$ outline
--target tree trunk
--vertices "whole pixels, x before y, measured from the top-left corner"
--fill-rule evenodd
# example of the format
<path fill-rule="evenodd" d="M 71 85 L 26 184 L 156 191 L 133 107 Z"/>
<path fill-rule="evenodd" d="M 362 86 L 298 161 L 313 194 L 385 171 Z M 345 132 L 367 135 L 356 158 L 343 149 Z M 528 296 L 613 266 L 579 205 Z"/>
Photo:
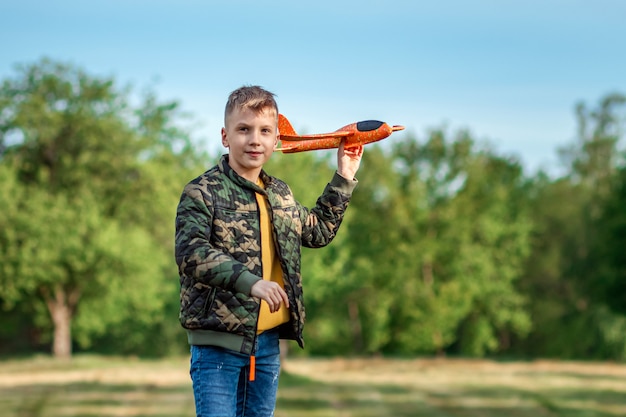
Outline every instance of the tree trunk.
<path fill-rule="evenodd" d="M 355 301 L 351 300 L 348 303 L 348 309 L 353 339 L 353 347 L 356 353 L 362 353 L 364 345 L 358 304 Z"/>
<path fill-rule="evenodd" d="M 52 353 L 55 358 L 64 359 L 69 359 L 72 354 L 71 322 L 75 305 L 78 297 L 76 291 L 68 293 L 61 285 L 54 286 L 53 293 L 44 290 L 44 297 L 50 314 L 54 329 L 52 349 Z"/>

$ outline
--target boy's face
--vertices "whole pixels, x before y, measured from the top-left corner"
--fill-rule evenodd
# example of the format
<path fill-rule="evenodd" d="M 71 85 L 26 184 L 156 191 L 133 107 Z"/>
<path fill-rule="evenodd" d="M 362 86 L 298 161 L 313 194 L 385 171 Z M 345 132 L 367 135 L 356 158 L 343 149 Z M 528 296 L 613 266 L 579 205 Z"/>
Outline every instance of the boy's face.
<path fill-rule="evenodd" d="M 269 160 L 278 141 L 277 116 L 273 109 L 267 108 L 258 113 L 249 109 L 236 108 L 226 117 L 225 126 L 222 130 L 222 144 L 229 149 L 229 165 L 241 176 L 253 182 L 257 181 L 260 172 L 265 162 Z"/>

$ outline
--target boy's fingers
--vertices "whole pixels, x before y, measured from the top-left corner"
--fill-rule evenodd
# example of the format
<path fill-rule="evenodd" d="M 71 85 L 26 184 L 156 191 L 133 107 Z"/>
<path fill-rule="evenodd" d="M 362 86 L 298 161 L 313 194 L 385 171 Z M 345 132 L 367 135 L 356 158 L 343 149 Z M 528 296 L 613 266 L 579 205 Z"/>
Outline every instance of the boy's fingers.
<path fill-rule="evenodd" d="M 288 297 L 286 293 L 283 289 L 279 287 L 280 289 L 280 294 L 282 298 L 282 302 L 284 303 L 287 308 L 289 308 L 289 302 Z"/>
<path fill-rule="evenodd" d="M 251 295 L 258 297 L 266 301 L 269 307 L 271 312 L 275 312 L 279 310 L 281 303 L 284 303 L 287 308 L 289 307 L 289 302 L 287 294 L 281 286 L 275 282 L 265 281 L 261 280 L 254 284 L 251 291 Z"/>
<path fill-rule="evenodd" d="M 277 293 L 273 291 L 271 297 L 273 302 L 267 304 L 270 304 L 270 309 L 273 313 L 280 309 L 281 303 L 284 303 L 287 308 L 289 307 L 289 303 L 287 295 L 285 291 L 279 286 L 277 288 Z"/>

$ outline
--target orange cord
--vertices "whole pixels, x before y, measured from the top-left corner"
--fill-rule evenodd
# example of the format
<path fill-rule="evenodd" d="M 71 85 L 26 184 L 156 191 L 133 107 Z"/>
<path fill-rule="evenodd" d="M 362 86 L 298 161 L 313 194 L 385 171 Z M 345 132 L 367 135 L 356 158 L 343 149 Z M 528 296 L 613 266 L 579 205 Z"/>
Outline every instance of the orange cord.
<path fill-rule="evenodd" d="M 250 368 L 249 381 L 254 381 L 255 379 L 255 356 L 251 356 L 250 359 Z"/>

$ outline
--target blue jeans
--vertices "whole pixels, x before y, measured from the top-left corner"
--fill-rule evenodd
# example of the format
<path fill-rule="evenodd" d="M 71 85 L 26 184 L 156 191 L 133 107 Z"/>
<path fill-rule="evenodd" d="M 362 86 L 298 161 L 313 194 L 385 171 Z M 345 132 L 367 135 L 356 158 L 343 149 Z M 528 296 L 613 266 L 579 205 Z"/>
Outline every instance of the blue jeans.
<path fill-rule="evenodd" d="M 274 413 L 280 368 L 280 358 L 279 339 L 277 331 L 269 331 L 258 335 L 254 355 L 256 359 L 255 374 L 255 381 L 249 381 L 250 363 L 250 356 L 226 349 L 212 346 L 191 346 L 190 374 L 192 379 L 197 417 L 272 417 Z"/>

